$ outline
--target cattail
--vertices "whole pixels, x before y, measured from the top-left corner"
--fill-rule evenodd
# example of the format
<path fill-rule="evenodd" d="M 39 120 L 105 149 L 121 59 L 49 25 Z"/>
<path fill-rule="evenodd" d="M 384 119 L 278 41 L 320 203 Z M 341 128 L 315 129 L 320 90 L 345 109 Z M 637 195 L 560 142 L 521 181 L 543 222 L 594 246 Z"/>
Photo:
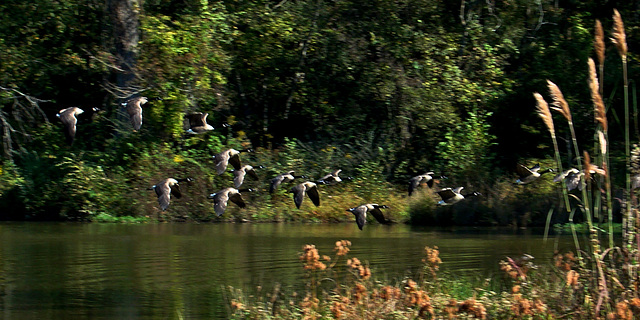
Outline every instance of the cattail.
<path fill-rule="evenodd" d="M 624 25 L 621 16 L 618 11 L 615 8 L 613 17 L 614 21 L 613 33 L 612 31 L 613 36 L 611 40 L 617 48 L 620 55 L 623 59 L 626 59 L 627 53 L 627 48 L 626 37 L 624 29 Z"/>
<path fill-rule="evenodd" d="M 595 26 L 594 48 L 599 65 L 604 65 L 605 51 L 604 34 L 601 22 L 600 21 L 596 19 Z"/>
<path fill-rule="evenodd" d="M 549 80 L 547 80 L 549 91 L 553 101 L 551 109 L 560 112 L 570 123 L 572 120 L 571 113 L 567 102 L 564 98 L 562 93 L 558 86 L 554 83 Z"/>
<path fill-rule="evenodd" d="M 542 96 L 538 93 L 534 93 L 534 96 L 537 102 L 536 106 L 538 111 L 538 114 L 546 125 L 551 135 L 555 135 L 554 125 L 553 122 L 549 107 L 547 103 Z"/>
<path fill-rule="evenodd" d="M 599 92 L 599 85 L 596 72 L 595 65 L 593 59 L 589 58 L 588 62 L 589 68 L 589 86 L 594 107 L 595 119 L 602 127 L 603 131 L 607 131 L 608 127 L 608 124 L 606 116 L 606 110 L 602 99 Z"/>

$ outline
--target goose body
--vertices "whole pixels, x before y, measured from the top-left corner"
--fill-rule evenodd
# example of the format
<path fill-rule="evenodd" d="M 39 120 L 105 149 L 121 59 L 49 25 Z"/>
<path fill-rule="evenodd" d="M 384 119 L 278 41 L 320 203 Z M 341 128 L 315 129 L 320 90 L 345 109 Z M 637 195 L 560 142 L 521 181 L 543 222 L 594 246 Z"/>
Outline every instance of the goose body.
<path fill-rule="evenodd" d="M 255 190 L 251 189 L 242 189 L 230 188 L 226 188 L 214 193 L 209 195 L 209 198 L 214 200 L 214 210 L 217 216 L 221 216 L 225 211 L 227 207 L 228 202 L 230 201 L 242 208 L 247 207 L 242 197 L 242 192 L 251 192 Z"/>
<path fill-rule="evenodd" d="M 339 169 L 338 169 L 326 175 L 319 180 L 317 181 L 320 183 L 328 185 L 334 185 L 338 183 L 343 181 L 339 176 L 340 172 L 343 170 Z M 344 178 L 348 180 L 354 179 L 351 177 Z"/>
<path fill-rule="evenodd" d="M 129 100 L 125 103 L 123 103 L 126 111 L 130 118 L 130 121 L 135 131 L 140 130 L 142 123 L 142 105 L 148 102 L 148 98 L 140 96 L 142 97 L 136 97 Z"/>
<path fill-rule="evenodd" d="M 362 230 L 366 222 L 366 216 L 368 212 L 372 214 L 377 221 L 382 224 L 386 224 L 390 223 L 384 216 L 380 209 L 387 208 L 389 207 L 385 205 L 380 205 L 371 203 L 369 204 L 365 204 L 345 210 L 354 214 L 356 218 L 356 222 L 360 230 Z"/>
<path fill-rule="evenodd" d="M 521 185 L 530 183 L 538 179 L 544 174 L 549 172 L 553 172 L 554 170 L 550 168 L 542 171 L 540 171 L 541 166 L 537 163 L 534 167 L 528 168 L 521 164 L 518 164 L 516 170 L 519 177 L 516 181 L 516 184 L 521 184 Z"/>
<path fill-rule="evenodd" d="M 206 120 L 208 113 L 195 112 L 186 116 L 189 122 L 189 129 L 185 132 L 192 134 L 200 134 L 205 133 L 208 131 L 214 130 L 214 127 L 208 124 Z"/>
<path fill-rule="evenodd" d="M 437 192 L 439 196 L 440 196 L 442 200 L 438 202 L 438 205 L 452 205 L 466 198 L 476 196 L 480 196 L 480 193 L 476 192 L 471 192 L 473 193 L 463 195 L 461 192 L 464 187 L 458 187 L 454 189 L 449 188 L 445 188 Z"/>
<path fill-rule="evenodd" d="M 259 178 L 254 167 L 253 167 L 249 165 L 245 165 L 240 167 L 240 169 L 236 170 L 233 171 L 234 175 L 234 184 L 235 188 L 238 188 L 243 184 L 245 176 L 248 175 L 254 179 L 259 181 Z M 259 166 L 255 168 L 264 168 L 262 167 L 264 166 Z"/>
<path fill-rule="evenodd" d="M 434 172 L 427 172 L 423 174 L 415 176 L 410 179 L 408 189 L 408 195 L 411 196 L 414 190 L 418 188 L 421 185 L 419 184 L 426 183 L 430 189 L 431 188 L 433 187 L 433 176 Z"/>
<path fill-rule="evenodd" d="M 554 182 L 560 182 L 564 180 L 568 191 L 571 191 L 577 188 L 581 191 L 585 185 L 581 183 L 581 179 L 584 174 L 577 169 L 571 168 L 554 177 Z"/>
<path fill-rule="evenodd" d="M 73 144 L 75 137 L 77 124 L 78 120 L 77 121 L 77 116 L 85 112 L 77 107 L 70 107 L 61 110 L 56 115 L 61 121 L 65 127 L 65 135 L 69 144 Z"/>
<path fill-rule="evenodd" d="M 288 171 L 288 172 L 280 174 L 273 178 L 270 182 L 270 193 L 272 193 L 277 189 L 280 184 L 290 182 L 297 178 L 307 178 L 304 176 L 298 176 L 294 175 L 295 171 Z"/>
<path fill-rule="evenodd" d="M 320 201 L 318 188 L 316 183 L 310 181 L 306 181 L 291 188 L 291 192 L 293 193 L 293 197 L 295 205 L 299 209 L 304 199 L 305 193 L 309 197 L 315 206 L 320 206 Z"/>
<path fill-rule="evenodd" d="M 235 170 L 239 170 L 241 167 L 241 162 L 239 156 L 241 152 L 251 152 L 254 150 L 248 149 L 239 150 L 233 149 L 227 149 L 213 156 L 215 160 L 216 164 L 216 170 L 218 175 L 224 173 L 229 163 L 233 166 Z"/>
<path fill-rule="evenodd" d="M 162 211 L 164 211 L 169 207 L 171 194 L 177 198 L 181 198 L 181 192 L 179 186 L 179 182 L 187 181 L 189 182 L 194 180 L 193 178 L 177 179 L 171 178 L 167 178 L 157 183 L 148 189 L 154 190 L 158 198 L 158 202 Z"/>

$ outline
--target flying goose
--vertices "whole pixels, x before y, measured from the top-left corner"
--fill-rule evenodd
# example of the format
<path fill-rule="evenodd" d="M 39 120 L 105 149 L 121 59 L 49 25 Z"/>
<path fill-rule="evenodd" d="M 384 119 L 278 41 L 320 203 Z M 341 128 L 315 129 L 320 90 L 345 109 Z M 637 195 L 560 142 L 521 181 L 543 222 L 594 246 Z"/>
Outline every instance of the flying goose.
<path fill-rule="evenodd" d="M 293 193 L 293 197 L 296 207 L 299 209 L 304 199 L 306 193 L 315 206 L 320 206 L 320 201 L 318 188 L 316 183 L 310 181 L 306 181 L 291 188 L 291 192 Z"/>
<path fill-rule="evenodd" d="M 71 107 L 60 110 L 56 115 L 61 121 L 65 127 L 65 135 L 68 143 L 73 144 L 76 132 L 77 116 L 85 112 L 83 110 L 77 107 Z"/>
<path fill-rule="evenodd" d="M 370 212 L 379 223 L 384 224 L 389 224 L 391 221 L 386 220 L 381 210 L 379 209 L 390 208 L 386 205 L 370 204 L 364 204 L 359 206 L 351 208 L 346 210 L 354 214 L 356 218 L 356 222 L 360 230 L 362 230 L 366 222 L 366 218 L 367 212 Z"/>
<path fill-rule="evenodd" d="M 520 178 L 516 180 L 516 184 L 521 184 L 521 185 L 530 183 L 536 180 L 541 176 L 546 173 L 555 171 L 550 168 L 539 172 L 541 166 L 538 164 L 531 168 L 528 168 L 521 164 L 518 164 L 516 170 L 519 177 Z"/>
<path fill-rule="evenodd" d="M 243 200 L 241 192 L 251 192 L 255 190 L 250 188 L 244 189 L 226 188 L 211 194 L 207 197 L 214 200 L 214 209 L 217 216 L 221 216 L 225 211 L 227 207 L 228 201 L 230 201 L 242 208 L 247 207 Z"/>
<path fill-rule="evenodd" d="M 339 173 L 343 170 L 339 169 L 338 169 L 326 175 L 319 180 L 317 181 L 320 183 L 328 185 L 334 185 L 338 183 L 344 181 L 339 177 Z M 354 178 L 350 177 L 346 177 L 345 179 L 347 180 L 351 180 Z"/>
<path fill-rule="evenodd" d="M 167 178 L 157 183 L 149 188 L 148 190 L 154 190 L 156 193 L 158 198 L 158 202 L 162 210 L 165 211 L 169 206 L 171 193 L 177 198 L 181 198 L 181 194 L 179 186 L 179 182 L 187 181 L 188 183 L 195 180 L 192 178 L 187 178 L 181 179 Z"/>
<path fill-rule="evenodd" d="M 410 179 L 408 189 L 408 195 L 411 196 L 414 190 L 418 188 L 422 183 L 426 183 L 429 188 L 433 188 L 434 180 L 433 176 L 435 172 L 429 172 L 423 173 L 425 174 L 415 176 Z M 445 178 L 444 176 L 440 176 L 441 179 Z"/>
<path fill-rule="evenodd" d="M 580 182 L 584 173 L 575 168 L 571 168 L 554 177 L 554 182 L 560 182 L 564 180 L 568 191 L 571 191 L 577 188 L 582 191 L 584 184 Z"/>
<path fill-rule="evenodd" d="M 306 176 L 302 175 L 296 176 L 294 171 L 288 171 L 288 172 L 277 175 L 275 178 L 271 179 L 270 184 L 270 188 L 269 192 L 272 193 L 276 190 L 281 183 L 286 183 L 292 181 L 296 178 L 303 178 L 303 179 L 307 178 Z"/>
<path fill-rule="evenodd" d="M 218 175 L 224 173 L 229 163 L 237 170 L 239 170 L 241 166 L 240 157 L 239 159 L 239 154 L 243 152 L 253 152 L 253 149 L 234 150 L 236 149 L 227 149 L 213 156 L 215 160 L 216 164 L 216 170 Z"/>
<path fill-rule="evenodd" d="M 205 133 L 208 131 L 214 130 L 214 127 L 208 124 L 206 120 L 208 113 L 197 112 L 195 113 L 187 114 L 186 117 L 189 122 L 189 129 L 185 132 L 192 134 L 198 134 Z"/>
<path fill-rule="evenodd" d="M 263 166 L 259 166 L 255 168 L 249 165 L 244 165 L 238 169 L 233 171 L 235 177 L 234 178 L 234 184 L 235 188 L 238 188 L 243 184 L 245 176 L 248 174 L 251 177 L 256 180 L 260 180 L 255 170 L 256 169 L 260 169 L 265 167 Z"/>
<path fill-rule="evenodd" d="M 135 131 L 140 130 L 142 123 L 142 105 L 148 102 L 148 97 L 139 96 L 141 97 L 135 97 L 129 100 L 122 104 L 130 118 L 130 121 Z"/>
<path fill-rule="evenodd" d="M 451 205 L 456 203 L 468 197 L 476 196 L 480 196 L 482 194 L 475 192 L 468 194 L 461 194 L 462 187 L 458 187 L 454 189 L 448 188 L 444 188 L 436 193 L 443 199 L 437 203 L 440 205 Z"/>

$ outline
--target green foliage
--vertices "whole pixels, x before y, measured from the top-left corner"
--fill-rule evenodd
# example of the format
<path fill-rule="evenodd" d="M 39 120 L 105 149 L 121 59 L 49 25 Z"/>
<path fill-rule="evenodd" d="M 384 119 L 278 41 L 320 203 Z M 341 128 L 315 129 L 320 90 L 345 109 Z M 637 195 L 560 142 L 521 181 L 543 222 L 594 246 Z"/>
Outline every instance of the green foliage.
<path fill-rule="evenodd" d="M 495 137 L 489 133 L 490 125 L 487 120 L 493 113 L 483 113 L 469 112 L 467 119 L 449 130 L 445 135 L 444 140 L 438 144 L 437 153 L 444 163 L 443 167 L 447 168 L 447 172 L 453 177 L 460 179 L 465 185 L 472 181 L 482 181 L 487 179 L 490 175 L 490 169 L 495 158 L 491 151 L 491 147 L 495 145 Z"/>

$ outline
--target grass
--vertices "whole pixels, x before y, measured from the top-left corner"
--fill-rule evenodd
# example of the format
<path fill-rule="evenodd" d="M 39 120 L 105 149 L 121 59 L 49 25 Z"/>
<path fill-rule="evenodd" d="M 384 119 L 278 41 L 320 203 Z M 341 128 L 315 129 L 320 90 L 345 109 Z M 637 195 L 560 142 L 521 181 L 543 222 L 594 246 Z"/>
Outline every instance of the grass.
<path fill-rule="evenodd" d="M 336 242 L 332 255 L 324 255 L 311 244 L 305 245 L 298 257 L 303 280 L 304 293 L 284 292 L 280 286 L 275 286 L 273 292 L 252 296 L 245 295 L 243 291 L 231 287 L 226 290 L 230 316 L 233 319 L 414 319 L 418 318 L 437 319 L 595 319 L 593 293 L 590 289 L 595 279 L 590 269 L 584 268 L 572 252 L 557 253 L 549 264 L 536 265 L 526 257 L 509 257 L 496 262 L 500 267 L 501 273 L 487 279 L 469 280 L 470 274 L 465 277 L 447 275 L 446 270 L 441 270 L 440 250 L 436 247 L 425 247 L 422 253 L 423 272 L 417 277 L 392 280 L 372 274 L 372 267 L 350 255 L 351 243 L 345 239 Z M 602 315 L 608 319 L 628 319 L 627 314 L 640 312 L 640 299 L 632 295 L 606 309 Z"/>

